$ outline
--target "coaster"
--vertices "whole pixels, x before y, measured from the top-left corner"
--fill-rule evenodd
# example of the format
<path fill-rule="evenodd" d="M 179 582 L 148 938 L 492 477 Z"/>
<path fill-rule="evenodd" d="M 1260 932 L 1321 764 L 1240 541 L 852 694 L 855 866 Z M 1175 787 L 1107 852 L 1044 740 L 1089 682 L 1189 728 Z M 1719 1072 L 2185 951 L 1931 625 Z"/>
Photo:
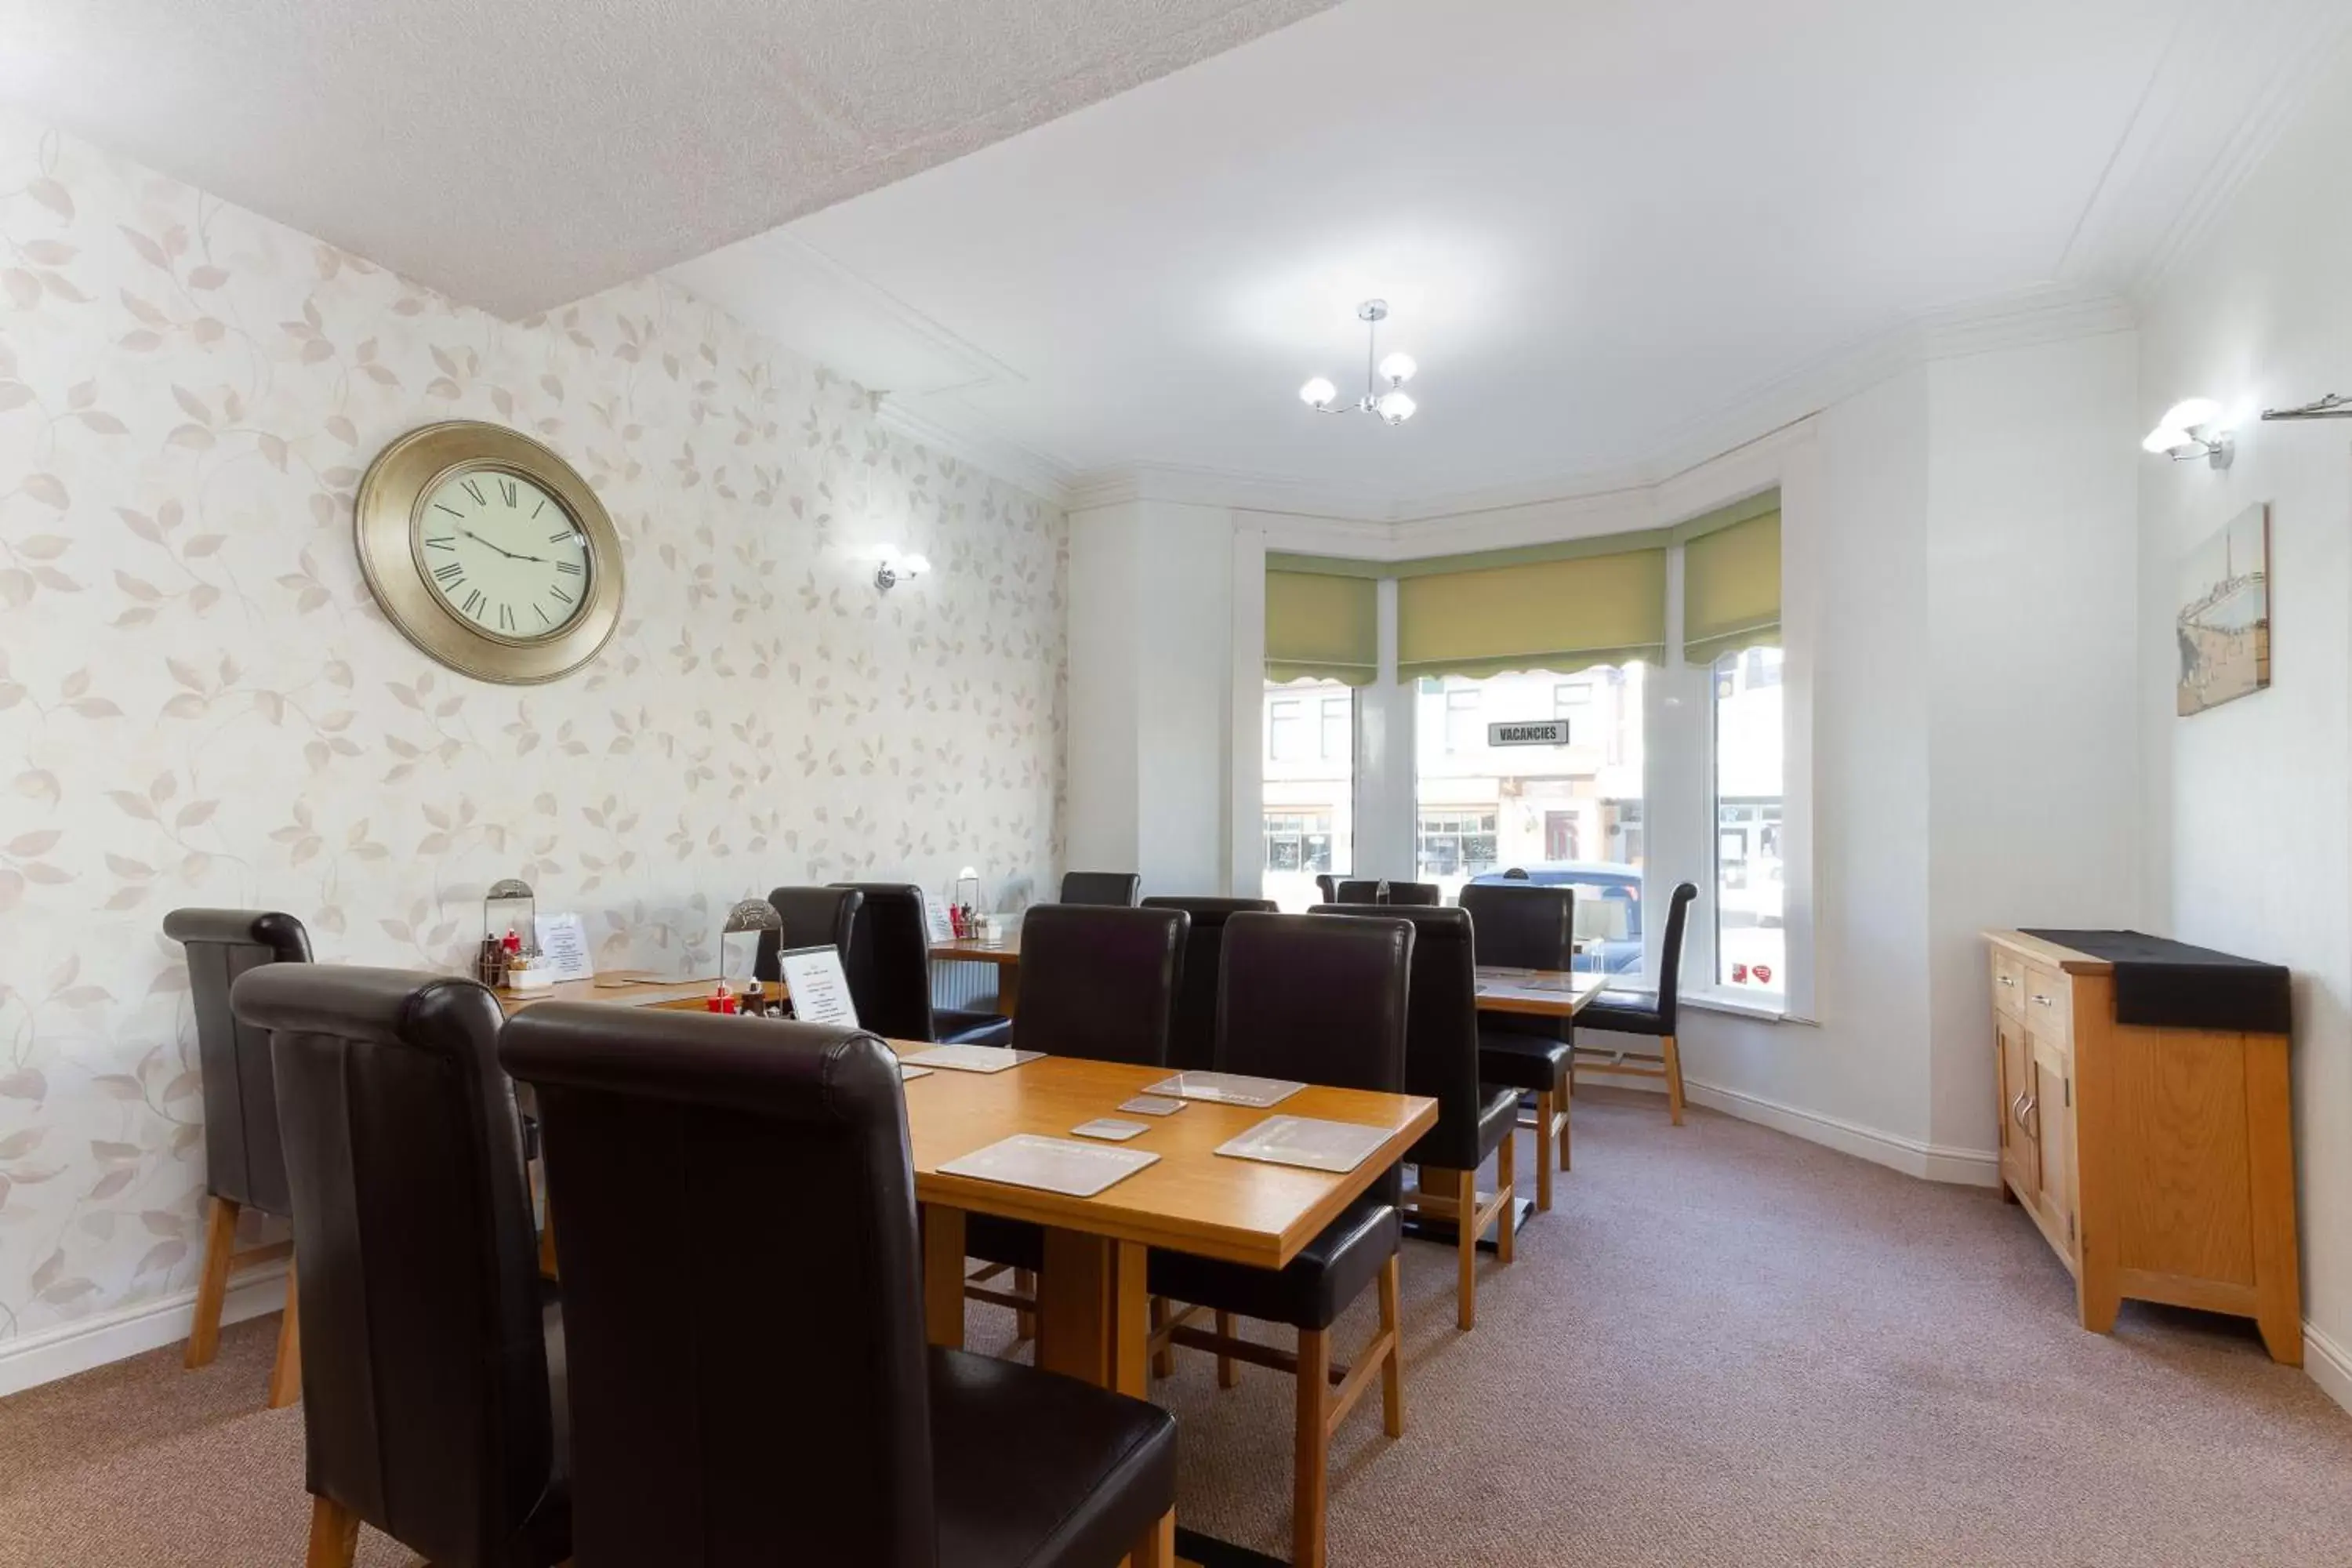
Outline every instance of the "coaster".
<path fill-rule="evenodd" d="M 1111 1142 L 1126 1142 L 1148 1131 L 1146 1124 L 1105 1118 L 1093 1120 L 1070 1129 L 1073 1135 Z"/>
<path fill-rule="evenodd" d="M 1140 1095 L 1121 1103 L 1117 1109 L 1127 1112 L 1163 1117 L 1173 1114 L 1184 1109 L 1185 1102 L 1181 1100 L 1149 1093 Z"/>

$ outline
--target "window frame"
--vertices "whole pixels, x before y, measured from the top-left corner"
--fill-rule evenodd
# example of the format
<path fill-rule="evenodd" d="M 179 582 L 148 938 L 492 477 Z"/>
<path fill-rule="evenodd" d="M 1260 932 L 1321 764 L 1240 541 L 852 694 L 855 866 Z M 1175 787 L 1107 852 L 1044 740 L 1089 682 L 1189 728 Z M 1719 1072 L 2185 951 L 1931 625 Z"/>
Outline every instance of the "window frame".
<path fill-rule="evenodd" d="M 1775 491 L 1781 520 L 1782 845 L 1786 982 L 1779 1005 L 1709 984 L 1720 960 L 1714 939 L 1715 729 L 1707 679 L 1685 659 L 1684 546 L 1669 549 L 1665 658 L 1647 670 L 1640 698 L 1644 759 L 1640 820 L 1617 819 L 1626 835 L 1640 834 L 1645 905 L 1663 912 L 1676 884 L 1688 879 L 1702 889 L 1689 914 L 1680 994 L 1685 1006 L 1730 1016 L 1724 1024 L 1817 1023 L 1813 680 L 1822 636 L 1818 558 L 1828 502 L 1816 420 L 1804 420 L 1654 484 L 1571 512 L 1528 510 L 1507 519 L 1471 513 L 1346 530 L 1322 516 L 1234 510 L 1236 606 L 1256 606 L 1269 552 L 1356 558 L 1380 583 L 1379 670 L 1374 683 L 1357 689 L 1359 736 L 1353 826 L 1355 876 L 1403 878 L 1416 873 L 1419 847 L 1417 679 L 1397 680 L 1396 580 L 1381 564 L 1444 554 L 1552 545 L 1682 523 Z M 1257 617 L 1236 615 L 1235 644 L 1247 661 L 1235 674 L 1254 690 L 1264 658 Z M 1237 891 L 1254 890 L 1258 842 L 1236 835 L 1234 885 Z M 1647 976 L 1655 976 L 1664 921 L 1645 921 Z M 1258 786 L 1236 763 L 1234 800 L 1248 803 Z M 1604 837 L 1590 852 L 1613 860 L 1628 852 Z"/>

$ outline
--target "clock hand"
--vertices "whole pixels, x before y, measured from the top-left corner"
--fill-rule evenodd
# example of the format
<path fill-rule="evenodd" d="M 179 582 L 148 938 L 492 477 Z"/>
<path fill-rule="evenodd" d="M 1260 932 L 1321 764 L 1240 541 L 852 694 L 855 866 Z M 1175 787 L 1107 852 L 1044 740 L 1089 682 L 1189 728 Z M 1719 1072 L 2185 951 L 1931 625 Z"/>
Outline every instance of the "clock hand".
<path fill-rule="evenodd" d="M 480 543 L 510 560 L 527 561 L 543 564 L 548 563 L 543 558 L 509 551 L 461 526 L 455 531 L 466 537 Z"/>

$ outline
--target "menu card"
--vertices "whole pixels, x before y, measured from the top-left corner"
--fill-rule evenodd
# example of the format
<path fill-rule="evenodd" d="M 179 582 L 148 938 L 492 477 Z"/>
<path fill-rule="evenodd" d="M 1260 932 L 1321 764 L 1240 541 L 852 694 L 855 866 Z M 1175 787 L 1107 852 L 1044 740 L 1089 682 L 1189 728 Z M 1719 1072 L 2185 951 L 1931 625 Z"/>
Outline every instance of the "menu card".
<path fill-rule="evenodd" d="M 899 1069 L 902 1083 L 926 1076 L 931 1076 L 933 1069 L 926 1068 L 908 1066 L 901 1062 Z"/>
<path fill-rule="evenodd" d="M 1268 1108 L 1291 1097 L 1306 1087 L 1303 1082 L 1220 1072 L 1185 1071 L 1147 1087 L 1146 1093 L 1255 1108 Z"/>
<path fill-rule="evenodd" d="M 929 941 L 933 943 L 943 943 L 954 940 L 952 922 L 946 906 L 936 897 L 927 890 L 923 894 Z"/>
<path fill-rule="evenodd" d="M 780 971 L 796 1019 L 802 1022 L 856 1027 L 858 1021 L 837 948 L 828 944 L 782 952 L 779 955 Z"/>
<path fill-rule="evenodd" d="M 535 940 L 542 956 L 541 966 L 549 971 L 554 981 L 593 980 L 594 971 L 583 921 L 577 913 L 560 913 L 534 917 Z"/>
<path fill-rule="evenodd" d="M 1157 1162 L 1160 1156 L 1148 1152 L 1032 1134 L 1016 1134 L 937 1167 L 941 1173 L 1088 1198 Z"/>
<path fill-rule="evenodd" d="M 1215 1149 L 1216 1154 L 1339 1173 L 1353 1171 L 1390 1138 L 1392 1128 L 1290 1116 L 1269 1118 Z"/>
<path fill-rule="evenodd" d="M 908 1056 L 902 1060 L 926 1067 L 986 1074 L 1001 1072 L 1044 1056 L 1043 1052 L 1013 1050 L 995 1047 L 963 1045 L 942 1045 Z"/>

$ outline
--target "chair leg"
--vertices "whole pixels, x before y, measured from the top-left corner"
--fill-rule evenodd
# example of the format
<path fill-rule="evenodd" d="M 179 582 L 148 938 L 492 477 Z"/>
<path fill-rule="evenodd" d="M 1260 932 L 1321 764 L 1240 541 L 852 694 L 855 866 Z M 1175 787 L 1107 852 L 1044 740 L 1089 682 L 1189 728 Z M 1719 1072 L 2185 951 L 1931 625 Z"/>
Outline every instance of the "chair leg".
<path fill-rule="evenodd" d="M 1379 1280 L 1379 1306 L 1381 1328 L 1389 1340 L 1387 1360 L 1382 1371 L 1383 1429 L 1391 1439 L 1403 1436 L 1404 1420 L 1402 1373 L 1401 1312 L 1401 1258 L 1393 1255 L 1384 1263 Z"/>
<path fill-rule="evenodd" d="M 1014 1290 L 1034 1301 L 1037 1299 L 1037 1280 L 1034 1271 L 1018 1268 L 1014 1272 Z M 1018 1339 L 1032 1339 L 1037 1333 L 1037 1316 L 1035 1310 L 1024 1309 L 1016 1311 L 1016 1331 Z"/>
<path fill-rule="evenodd" d="M 1174 1542 L 1175 1516 L 1172 1509 L 1149 1528 L 1129 1556 L 1129 1568 L 1179 1568 Z"/>
<path fill-rule="evenodd" d="M 1328 1468 L 1330 1350 L 1328 1331 L 1300 1330 L 1298 1339 L 1297 1374 L 1297 1415 L 1293 1568 L 1326 1568 L 1325 1526 L 1328 1500 Z"/>
<path fill-rule="evenodd" d="M 357 1514 L 327 1498 L 314 1496 L 305 1568 L 352 1568 L 355 1556 L 360 1519 Z"/>
<path fill-rule="evenodd" d="M 1538 1091 L 1536 1097 L 1536 1128 L 1535 1149 L 1537 1171 L 1537 1207 L 1539 1212 L 1549 1212 L 1552 1205 L 1552 1147 L 1554 1135 L 1555 1104 L 1552 1091 Z"/>
<path fill-rule="evenodd" d="M 269 1408 L 282 1408 L 298 1402 L 301 1395 L 301 1377 L 297 1279 L 293 1262 L 289 1259 L 286 1279 L 286 1295 L 276 1353 L 269 1383 L 268 1403 Z"/>
<path fill-rule="evenodd" d="M 1573 1074 L 1572 1066 L 1563 1079 L 1559 1100 L 1559 1168 L 1563 1173 L 1571 1169 L 1570 1146 L 1572 1127 Z"/>
<path fill-rule="evenodd" d="M 1516 1218 L 1516 1137 L 1505 1138 L 1497 1149 L 1497 1209 L 1496 1226 L 1498 1263 L 1507 1267 L 1514 1261 Z"/>
<path fill-rule="evenodd" d="M 235 1201 L 215 1195 L 211 1199 L 192 1330 L 184 1356 L 184 1366 L 192 1370 L 209 1364 L 216 1355 L 240 1205 Z"/>
<path fill-rule="evenodd" d="M 1676 1037 L 1669 1033 L 1663 1037 L 1663 1053 L 1668 1093 L 1671 1124 L 1676 1126 L 1684 1124 L 1685 1092 Z"/>
<path fill-rule="evenodd" d="M 1217 1385 L 1222 1389 L 1230 1389 L 1238 1385 L 1237 1363 L 1233 1357 L 1220 1353 L 1216 1359 Z M 1218 1310 L 1214 1315 L 1214 1331 L 1219 1339 L 1231 1339 L 1235 1332 L 1234 1314 Z"/>
<path fill-rule="evenodd" d="M 1456 1221 L 1458 1265 L 1457 1295 L 1457 1327 L 1465 1331 L 1475 1327 L 1475 1263 L 1478 1235 L 1475 1221 L 1476 1207 L 1476 1173 L 1475 1169 L 1456 1173 Z"/>
<path fill-rule="evenodd" d="M 1156 1350 L 1151 1359 L 1150 1375 L 1158 1380 L 1172 1376 L 1176 1369 L 1172 1342 Z M 1155 1339 L 1166 1325 L 1169 1315 L 1169 1304 L 1164 1297 L 1153 1296 L 1150 1300 L 1149 1311 L 1149 1327 Z"/>

